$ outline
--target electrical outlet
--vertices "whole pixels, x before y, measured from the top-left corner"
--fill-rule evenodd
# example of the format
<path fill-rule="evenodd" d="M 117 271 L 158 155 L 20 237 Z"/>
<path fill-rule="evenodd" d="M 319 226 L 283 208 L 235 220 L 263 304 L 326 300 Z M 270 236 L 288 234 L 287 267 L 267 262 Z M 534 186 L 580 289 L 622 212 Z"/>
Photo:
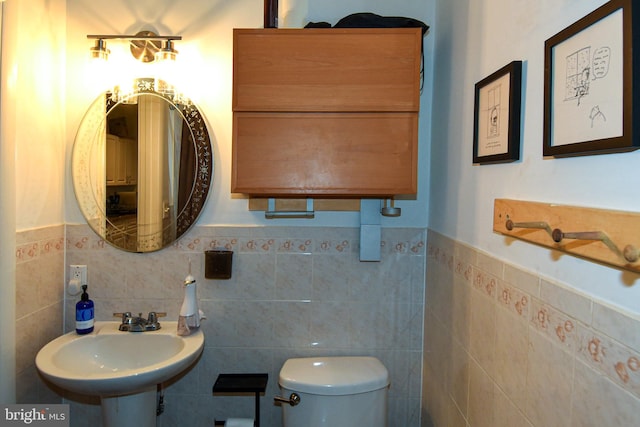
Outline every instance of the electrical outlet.
<path fill-rule="evenodd" d="M 70 271 L 69 280 L 73 280 L 75 279 L 79 281 L 81 286 L 87 284 L 87 265 L 70 265 Z"/>

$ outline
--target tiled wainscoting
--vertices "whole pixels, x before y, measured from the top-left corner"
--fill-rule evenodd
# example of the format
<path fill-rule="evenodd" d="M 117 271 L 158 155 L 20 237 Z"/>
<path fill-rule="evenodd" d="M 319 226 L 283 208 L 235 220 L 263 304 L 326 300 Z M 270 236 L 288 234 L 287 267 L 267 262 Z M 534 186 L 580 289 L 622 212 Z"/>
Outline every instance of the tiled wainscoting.
<path fill-rule="evenodd" d="M 35 356 L 42 346 L 62 332 L 63 310 L 64 257 L 65 249 L 64 226 L 60 225 L 16 233 L 16 399 L 18 403 L 61 403 L 60 396 L 55 393 L 39 379 L 35 365 Z"/>
<path fill-rule="evenodd" d="M 640 425 L 640 324 L 638 320 L 563 286 L 517 268 L 451 239 L 430 231 L 428 235 L 425 322 L 423 405 L 423 425 L 429 425 L 427 412 L 435 427 L 560 427 L 615 426 L 624 427 Z"/>
<path fill-rule="evenodd" d="M 273 405 L 279 371 L 286 358 L 319 355 L 372 355 L 378 357 L 390 371 L 389 410 L 390 426 L 420 427 L 420 413 L 423 311 L 426 250 L 425 229 L 383 229 L 382 262 L 360 262 L 358 256 L 359 228 L 259 227 L 196 227 L 174 247 L 146 255 L 117 251 L 103 242 L 86 226 L 67 226 L 67 264 L 88 264 L 89 293 L 96 305 L 96 319 L 112 320 L 112 313 L 126 311 L 146 313 L 151 310 L 169 313 L 167 320 L 176 320 L 183 296 L 182 285 L 191 260 L 192 274 L 197 278 L 200 307 L 208 317 L 202 323 L 206 339 L 203 356 L 192 370 L 165 390 L 165 413 L 159 417 L 159 426 L 211 427 L 214 419 L 253 416 L 252 397 L 212 396 L 211 388 L 218 373 L 266 372 L 270 375 L 268 389 L 261 401 L 263 427 L 281 426 L 280 407 Z M 221 247 L 234 250 L 233 273 L 231 280 L 205 280 L 204 275 L 204 250 Z M 99 425 L 100 410 L 97 402 L 69 395 L 72 406 L 71 418 L 73 427 Z M 75 299 L 67 298 L 67 331 L 72 328 Z"/>

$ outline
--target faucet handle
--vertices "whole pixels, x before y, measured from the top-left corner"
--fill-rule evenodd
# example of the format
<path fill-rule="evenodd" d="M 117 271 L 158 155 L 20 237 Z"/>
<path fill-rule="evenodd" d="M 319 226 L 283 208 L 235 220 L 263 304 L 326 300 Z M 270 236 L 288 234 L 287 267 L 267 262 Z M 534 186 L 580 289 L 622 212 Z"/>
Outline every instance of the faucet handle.
<path fill-rule="evenodd" d="M 148 323 L 157 323 L 158 316 L 159 317 L 164 317 L 168 314 L 165 312 L 158 312 L 150 311 L 148 315 Z"/>
<path fill-rule="evenodd" d="M 113 313 L 113 316 L 116 317 L 121 317 L 122 319 L 122 323 L 127 323 L 128 319 L 132 318 L 131 317 L 131 312 L 123 312 L 119 313 Z"/>
<path fill-rule="evenodd" d="M 149 311 L 147 323 L 145 327 L 147 331 L 153 331 L 161 329 L 161 325 L 158 321 L 158 317 L 162 317 L 166 316 L 166 312 L 157 312 L 151 311 L 150 313 Z"/>

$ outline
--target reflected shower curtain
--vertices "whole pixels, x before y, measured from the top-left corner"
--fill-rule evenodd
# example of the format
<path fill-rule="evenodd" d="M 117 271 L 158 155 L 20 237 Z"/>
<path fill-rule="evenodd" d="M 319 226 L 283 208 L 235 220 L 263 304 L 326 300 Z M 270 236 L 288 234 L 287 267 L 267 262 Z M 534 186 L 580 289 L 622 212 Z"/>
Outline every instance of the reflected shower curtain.
<path fill-rule="evenodd" d="M 156 97 L 140 96 L 138 100 L 138 114 L 139 118 L 138 135 L 138 209 L 137 213 L 138 221 L 138 251 L 147 251 L 160 249 L 163 245 L 163 239 L 164 217 L 168 206 L 166 190 L 167 160 L 168 155 L 167 151 L 168 130 L 165 124 L 168 118 L 168 110 L 165 102 L 162 98 Z"/>
<path fill-rule="evenodd" d="M 195 147 L 195 142 L 189 126 L 185 122 L 182 127 L 180 157 L 180 168 L 178 188 L 178 212 L 179 218 L 189 218 L 189 221 L 178 221 L 177 236 L 181 235 L 185 232 L 189 225 L 195 221 L 195 215 L 190 200 L 196 178 L 195 174 L 196 172 L 197 157 Z"/>
<path fill-rule="evenodd" d="M 179 181 L 180 167 L 181 143 L 183 124 L 183 118 L 179 111 L 173 106 L 169 106 L 169 120 L 167 121 L 168 131 L 168 138 L 167 142 L 168 158 L 167 191 L 167 205 L 168 211 L 165 216 L 164 238 L 166 244 L 173 242 L 176 238 L 176 223 L 180 210 L 178 203 Z"/>

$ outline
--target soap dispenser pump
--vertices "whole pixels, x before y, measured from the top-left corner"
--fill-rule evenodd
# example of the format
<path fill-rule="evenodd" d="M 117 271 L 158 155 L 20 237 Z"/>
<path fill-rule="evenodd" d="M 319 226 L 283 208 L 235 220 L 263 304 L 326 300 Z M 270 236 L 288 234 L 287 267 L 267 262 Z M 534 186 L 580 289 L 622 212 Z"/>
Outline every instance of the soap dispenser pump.
<path fill-rule="evenodd" d="M 82 335 L 93 332 L 94 328 L 94 304 L 92 300 L 90 300 L 87 291 L 87 285 L 82 285 L 82 291 L 81 300 L 76 303 L 76 333 Z"/>
<path fill-rule="evenodd" d="M 182 304 L 178 321 L 177 334 L 183 336 L 190 335 L 191 331 L 200 328 L 200 314 L 197 302 L 197 297 L 196 280 L 191 274 L 191 267 L 189 267 L 189 273 L 185 278 L 183 288 L 184 286 L 184 299 Z"/>

